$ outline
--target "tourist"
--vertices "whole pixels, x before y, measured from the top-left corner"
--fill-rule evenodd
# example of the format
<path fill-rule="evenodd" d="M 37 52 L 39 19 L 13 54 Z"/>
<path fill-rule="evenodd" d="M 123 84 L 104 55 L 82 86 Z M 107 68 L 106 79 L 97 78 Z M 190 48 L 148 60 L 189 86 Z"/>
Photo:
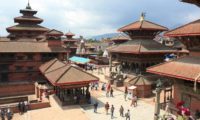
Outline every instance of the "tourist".
<path fill-rule="evenodd" d="M 108 83 L 106 91 L 106 97 L 109 97 L 109 93 L 110 91 L 111 85 Z"/>
<path fill-rule="evenodd" d="M 101 90 L 104 91 L 105 89 L 105 87 L 106 83 L 103 83 L 102 86 Z"/>
<path fill-rule="evenodd" d="M 86 92 L 86 98 L 89 105 L 91 102 L 91 96 L 89 91 Z"/>
<path fill-rule="evenodd" d="M 3 108 L 0 110 L 1 120 L 5 120 L 5 110 Z"/>
<path fill-rule="evenodd" d="M 109 102 L 106 102 L 105 107 L 106 114 L 108 114 L 109 107 L 110 107 L 108 103 Z"/>
<path fill-rule="evenodd" d="M 134 107 L 138 106 L 137 105 L 137 97 L 136 94 L 133 98 L 134 103 Z"/>
<path fill-rule="evenodd" d="M 110 97 L 114 97 L 113 94 L 113 90 L 111 86 L 110 93 Z"/>
<path fill-rule="evenodd" d="M 125 86 L 124 98 L 126 102 L 126 100 L 128 92 L 127 86 Z"/>
<path fill-rule="evenodd" d="M 129 109 L 125 115 L 126 119 L 126 120 L 130 120 L 130 111 Z"/>
<path fill-rule="evenodd" d="M 121 106 L 119 112 L 120 112 L 120 116 L 123 117 L 124 115 L 123 116 L 124 110 L 124 109 L 122 105 Z"/>
<path fill-rule="evenodd" d="M 9 107 L 6 114 L 7 120 L 11 120 L 13 115 L 13 114 L 10 109 Z"/>
<path fill-rule="evenodd" d="M 22 113 L 24 113 L 26 109 L 25 104 L 23 101 L 21 104 L 21 109 Z"/>
<path fill-rule="evenodd" d="M 96 82 L 94 86 L 96 91 L 97 89 L 98 91 L 98 82 Z"/>
<path fill-rule="evenodd" d="M 111 119 L 113 119 L 114 115 L 113 117 L 114 113 L 114 109 L 115 109 L 113 105 L 111 107 Z"/>
<path fill-rule="evenodd" d="M 77 104 L 77 96 L 75 94 L 74 99 L 74 103 Z"/>
<path fill-rule="evenodd" d="M 96 101 L 94 104 L 94 112 L 97 113 L 98 102 Z"/>

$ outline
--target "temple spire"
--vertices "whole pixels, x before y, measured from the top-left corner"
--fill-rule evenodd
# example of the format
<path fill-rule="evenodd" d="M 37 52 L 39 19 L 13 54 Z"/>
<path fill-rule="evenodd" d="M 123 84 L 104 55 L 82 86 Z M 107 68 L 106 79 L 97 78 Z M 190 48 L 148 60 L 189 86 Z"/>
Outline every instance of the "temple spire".
<path fill-rule="evenodd" d="M 140 21 L 144 21 L 146 14 L 147 13 L 142 12 L 140 17 Z"/>
<path fill-rule="evenodd" d="M 31 9 L 30 2 L 29 0 L 28 1 L 28 5 L 27 3 L 26 9 Z"/>

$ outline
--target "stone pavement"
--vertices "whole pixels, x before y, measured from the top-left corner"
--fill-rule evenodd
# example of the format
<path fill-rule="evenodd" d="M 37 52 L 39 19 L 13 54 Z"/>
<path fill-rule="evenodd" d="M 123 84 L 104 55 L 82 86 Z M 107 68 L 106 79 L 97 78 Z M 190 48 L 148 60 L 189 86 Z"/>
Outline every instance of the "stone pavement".
<path fill-rule="evenodd" d="M 99 113 L 94 113 L 93 110 L 93 105 L 87 106 L 83 106 L 83 108 L 85 112 L 91 120 L 110 120 L 111 118 L 111 114 L 106 115 L 104 105 L 107 101 L 110 105 L 110 106 L 113 104 L 115 108 L 114 117 L 113 119 L 116 120 L 122 120 L 126 118 L 124 117 L 120 117 L 119 110 L 120 106 L 122 105 L 124 108 L 124 112 L 127 112 L 128 108 L 130 110 L 131 118 L 131 120 L 153 120 L 154 110 L 154 105 L 149 104 L 141 100 L 138 100 L 138 106 L 136 107 L 130 106 L 131 102 L 131 100 L 127 100 L 127 101 L 124 100 L 124 96 L 123 92 L 118 91 L 114 90 L 114 97 L 107 97 L 105 96 L 105 92 L 101 91 L 94 91 L 96 90 L 92 91 L 92 94 L 101 94 L 97 96 L 96 97 L 94 101 L 93 99 L 93 104 L 95 100 L 99 102 L 99 105 L 97 111 Z M 164 113 L 164 111 L 161 112 Z M 108 112 L 110 113 L 110 111 Z"/>
<path fill-rule="evenodd" d="M 67 106 L 63 107 L 59 106 L 55 100 L 52 96 L 50 96 L 51 106 L 52 107 L 46 108 L 35 110 L 28 111 L 28 112 L 22 115 L 16 114 L 14 114 L 13 120 L 89 120 L 89 119 L 86 114 L 85 114 L 83 110 L 79 105 L 73 106 Z"/>

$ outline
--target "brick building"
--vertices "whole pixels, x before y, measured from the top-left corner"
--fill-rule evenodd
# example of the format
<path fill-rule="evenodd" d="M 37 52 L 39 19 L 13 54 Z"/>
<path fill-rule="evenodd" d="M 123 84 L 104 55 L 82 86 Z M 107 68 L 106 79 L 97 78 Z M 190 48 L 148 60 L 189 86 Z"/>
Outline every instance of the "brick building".
<path fill-rule="evenodd" d="M 0 38 L 0 96 L 5 96 L 20 95 L 25 94 L 34 93 L 34 82 L 40 81 L 42 77 L 39 71 L 39 66 L 49 60 L 56 57 L 62 61 L 65 57 L 66 51 L 64 47 L 62 47 L 61 37 L 63 34 L 62 32 L 55 30 L 50 30 L 47 28 L 38 25 L 39 22 L 40 24 L 43 20 L 39 18 L 32 16 L 38 12 L 31 9 L 29 3 L 26 8 L 20 11 L 24 16 L 15 18 L 15 22 L 18 22 L 19 24 L 12 27 L 8 27 L 7 30 L 10 34 L 7 38 Z"/>

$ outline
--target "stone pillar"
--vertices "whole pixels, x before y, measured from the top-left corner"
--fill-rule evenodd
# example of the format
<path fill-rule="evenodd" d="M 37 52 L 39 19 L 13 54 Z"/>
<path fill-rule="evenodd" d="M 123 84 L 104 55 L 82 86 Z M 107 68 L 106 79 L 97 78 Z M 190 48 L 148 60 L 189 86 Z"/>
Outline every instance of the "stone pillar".
<path fill-rule="evenodd" d="M 156 100 L 155 107 L 154 120 L 158 120 L 159 119 L 160 111 L 160 98 L 161 88 L 156 88 Z"/>
<path fill-rule="evenodd" d="M 110 55 L 109 60 L 109 70 L 111 76 L 112 68 L 112 55 Z"/>

